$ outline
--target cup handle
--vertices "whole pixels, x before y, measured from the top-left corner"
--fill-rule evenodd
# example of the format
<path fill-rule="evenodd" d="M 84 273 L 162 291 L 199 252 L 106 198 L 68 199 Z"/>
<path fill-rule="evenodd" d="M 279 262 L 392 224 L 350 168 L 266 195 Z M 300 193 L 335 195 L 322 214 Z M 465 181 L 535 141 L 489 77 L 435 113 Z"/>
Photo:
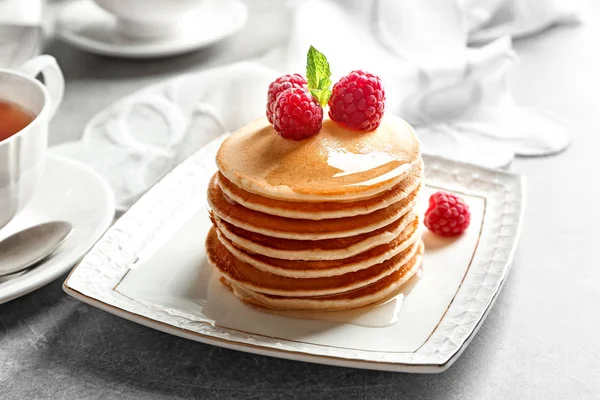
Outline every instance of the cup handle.
<path fill-rule="evenodd" d="M 49 118 L 52 119 L 62 101 L 65 87 L 64 77 L 60 68 L 55 58 L 49 55 L 40 55 L 24 63 L 20 68 L 20 72 L 30 77 L 34 78 L 41 73 L 44 79 L 44 83 L 47 88 L 50 95 L 50 107 Z"/>

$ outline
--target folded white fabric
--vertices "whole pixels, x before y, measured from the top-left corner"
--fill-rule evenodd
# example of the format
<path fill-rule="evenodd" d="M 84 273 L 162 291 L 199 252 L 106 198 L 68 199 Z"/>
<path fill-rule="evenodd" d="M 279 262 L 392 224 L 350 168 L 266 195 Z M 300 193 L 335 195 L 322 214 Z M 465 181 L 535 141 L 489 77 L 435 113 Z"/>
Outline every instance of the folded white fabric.
<path fill-rule="evenodd" d="M 255 63 L 243 62 L 194 74 L 182 76 L 147 88 L 119 101 L 96 116 L 86 127 L 81 140 L 54 146 L 50 151 L 84 162 L 105 176 L 115 192 L 118 210 L 126 210 L 142 194 L 159 179 L 176 165 L 201 147 L 225 132 L 231 132 L 259 117 L 264 115 L 266 88 L 280 73 Z"/>
<path fill-rule="evenodd" d="M 563 24 L 580 23 L 582 12 L 588 0 L 462 0 L 461 6 L 466 16 L 470 42 L 476 42 L 489 41 L 504 35 L 509 35 L 513 37 L 521 37 L 539 32 L 558 23 Z"/>
<path fill-rule="evenodd" d="M 82 141 L 59 146 L 55 151 L 87 162 L 106 176 L 115 190 L 120 209 L 126 209 L 137 197 L 186 156 L 221 133 L 233 131 L 254 119 L 263 116 L 268 83 L 283 73 L 304 71 L 308 46 L 314 45 L 328 57 L 335 80 L 353 69 L 364 69 L 382 76 L 388 97 L 386 111 L 400 116 L 414 125 L 421 140 L 423 151 L 493 167 L 506 166 L 515 155 L 543 155 L 561 151 L 569 144 L 569 132 L 559 121 L 538 111 L 517 107 L 509 91 L 508 75 L 516 60 L 509 35 L 536 31 L 550 24 L 573 20 L 575 11 L 557 0 L 546 3 L 554 7 L 540 14 L 543 19 L 535 19 L 534 0 L 422 0 L 418 2 L 341 0 L 337 1 L 313 0 L 294 3 L 291 33 L 287 42 L 254 62 L 245 62 L 181 77 L 143 90 L 115 104 L 97 116 L 86 128 Z"/>
<path fill-rule="evenodd" d="M 424 151 L 493 167 L 504 166 L 516 155 L 544 155 L 562 151 L 569 143 L 569 132 L 559 120 L 516 106 L 508 88 L 508 75 L 516 59 L 509 36 L 501 34 L 512 32 L 515 26 L 506 21 L 497 26 L 491 23 L 504 15 L 516 15 L 519 6 L 537 1 L 469 1 L 423 0 L 416 2 L 401 2 L 390 0 L 379 0 L 372 3 L 346 0 L 343 5 L 338 2 L 318 1 L 301 2 L 297 5 L 291 38 L 284 48 L 269 55 L 266 62 L 283 71 L 301 71 L 305 58 L 305 51 L 311 44 L 327 55 L 335 75 L 343 75 L 353 69 L 365 69 L 382 76 L 388 97 L 387 110 L 401 116 L 415 126 L 422 142 Z M 564 6 L 542 14 L 545 23 L 549 22 L 548 15 L 553 15 L 553 23 L 573 20 L 574 9 L 567 13 Z M 530 24 L 519 23 L 519 31 L 531 31 L 542 25 L 530 15 L 521 17 Z M 493 41 L 474 47 L 469 46 L 469 34 L 491 37 Z"/>

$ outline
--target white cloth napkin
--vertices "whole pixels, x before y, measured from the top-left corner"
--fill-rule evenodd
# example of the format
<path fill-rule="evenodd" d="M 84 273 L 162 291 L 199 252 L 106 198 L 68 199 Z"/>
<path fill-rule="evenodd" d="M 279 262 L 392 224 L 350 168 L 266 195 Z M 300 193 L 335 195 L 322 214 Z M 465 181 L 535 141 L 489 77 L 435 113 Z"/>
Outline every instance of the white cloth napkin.
<path fill-rule="evenodd" d="M 388 98 L 387 109 L 407 120 L 416 127 L 425 151 L 493 167 L 504 166 L 516 155 L 545 155 L 561 151 L 569 144 L 569 134 L 563 123 L 534 111 L 517 108 L 508 88 L 508 75 L 517 58 L 511 48 L 509 32 L 533 32 L 548 24 L 573 20 L 576 8 L 558 7 L 540 14 L 544 20 L 536 21 L 534 4 L 542 7 L 537 0 L 508 1 L 490 0 L 467 1 L 423 0 L 416 2 L 401 2 L 390 0 L 380 0 L 375 2 L 345 1 L 343 5 L 338 2 L 316 1 L 304 2 L 297 6 L 291 38 L 280 54 L 272 53 L 266 61 L 283 71 L 301 70 L 305 57 L 305 49 L 311 44 L 326 54 L 336 75 L 342 75 L 355 68 L 366 69 L 380 75 L 386 85 Z M 470 38 L 488 37 L 491 41 L 470 47 Z M 569 3 L 547 2 L 547 6 Z"/>
<path fill-rule="evenodd" d="M 190 75 L 185 75 L 151 87 L 121 100 L 99 114 L 86 127 L 81 140 L 52 147 L 53 152 L 84 162 L 105 176 L 115 192 L 118 211 L 124 211 L 142 194 L 168 171 L 198 149 L 224 133 L 233 131 L 263 115 L 266 101 L 266 88 L 280 73 L 255 63 L 242 62 Z"/>
<path fill-rule="evenodd" d="M 576 23 L 580 22 L 583 10 L 588 0 L 462 0 L 462 7 L 466 14 L 469 37 L 469 42 L 485 42 L 504 35 L 509 35 L 513 37 L 521 37 L 539 32 L 558 23 L 563 24 Z"/>
<path fill-rule="evenodd" d="M 353 69 L 365 69 L 382 76 L 388 98 L 386 112 L 401 116 L 415 126 L 424 151 L 493 167 L 506 166 L 515 155 L 543 155 L 562 151 L 569 143 L 569 131 L 556 117 L 516 106 L 508 88 L 508 75 L 517 58 L 511 48 L 510 35 L 521 35 L 538 31 L 552 24 L 574 21 L 578 13 L 571 1 L 547 1 L 544 8 L 538 0 L 422 0 L 418 2 L 339 0 L 312 0 L 293 3 L 293 21 L 289 40 L 260 59 L 180 77 L 126 98 L 101 113 L 87 127 L 81 141 L 59 146 L 56 151 L 87 162 L 107 177 L 116 193 L 120 209 L 125 209 L 171 168 L 196 149 L 223 132 L 230 132 L 263 115 L 268 84 L 277 76 L 289 72 L 304 72 L 307 48 L 312 44 L 328 57 L 335 80 Z"/>

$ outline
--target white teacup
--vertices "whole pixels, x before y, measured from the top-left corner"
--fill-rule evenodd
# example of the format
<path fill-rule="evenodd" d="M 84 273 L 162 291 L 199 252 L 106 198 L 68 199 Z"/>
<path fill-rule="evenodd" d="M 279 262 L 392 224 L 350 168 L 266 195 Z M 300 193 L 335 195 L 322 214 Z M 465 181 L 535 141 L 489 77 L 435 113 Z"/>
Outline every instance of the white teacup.
<path fill-rule="evenodd" d="M 11 102 L 36 115 L 33 121 L 19 132 L 0 142 L 0 228 L 4 227 L 16 214 L 24 208 L 31 199 L 44 169 L 48 138 L 48 128 L 49 122 L 55 113 L 62 100 L 64 89 L 64 78 L 58 65 L 53 57 L 46 55 L 42 55 L 30 60 L 23 65 L 19 71 L 0 69 L 0 100 Z M 41 73 L 43 77 L 45 84 L 40 83 L 35 77 Z"/>
<path fill-rule="evenodd" d="M 155 38 L 176 35 L 186 24 L 186 15 L 190 15 L 190 12 L 199 7 L 204 0 L 94 0 L 95 3 L 105 10 L 117 17 L 117 29 L 128 36 L 143 38 Z"/>

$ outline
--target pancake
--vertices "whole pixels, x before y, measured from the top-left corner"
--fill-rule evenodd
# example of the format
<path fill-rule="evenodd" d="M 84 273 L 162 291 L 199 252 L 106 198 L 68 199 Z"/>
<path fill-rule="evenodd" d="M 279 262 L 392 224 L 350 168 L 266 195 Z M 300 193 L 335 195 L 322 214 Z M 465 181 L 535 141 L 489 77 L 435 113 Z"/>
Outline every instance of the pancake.
<path fill-rule="evenodd" d="M 395 117 L 385 117 L 377 129 L 367 132 L 354 131 L 326 118 L 317 135 L 298 141 L 286 139 L 279 136 L 265 118 L 253 122 L 238 131 L 223 142 L 216 156 L 218 171 L 210 180 L 207 195 L 213 225 L 206 239 L 207 258 L 224 284 L 239 298 L 249 304 L 274 310 L 317 311 L 347 310 L 385 301 L 399 293 L 402 287 L 420 267 L 424 249 L 416 205 L 423 183 L 424 169 L 418 140 L 412 128 L 404 121 Z"/>
<path fill-rule="evenodd" d="M 373 231 L 390 224 L 401 217 L 414 207 L 421 189 L 422 183 L 405 198 L 389 206 L 370 213 L 351 217 L 337 218 L 317 221 L 313 220 L 297 219 L 275 216 L 249 209 L 228 199 L 219 187 L 216 173 L 210 182 L 208 192 L 208 202 L 214 214 L 238 228 L 272 237 L 289 239 L 308 240 L 318 240 L 354 236 L 364 233 Z"/>
<path fill-rule="evenodd" d="M 314 241 L 275 238 L 237 228 L 213 215 L 213 220 L 220 234 L 232 242 L 238 247 L 250 252 L 270 257 L 288 260 L 338 260 L 354 256 L 377 246 L 391 242 L 411 223 L 415 224 L 416 211 L 413 209 L 396 221 L 375 231 L 350 237 L 329 239 Z"/>
<path fill-rule="evenodd" d="M 269 309 L 293 311 L 325 311 L 346 310 L 365 306 L 391 298 L 398 294 L 404 284 L 414 275 L 421 265 L 424 247 L 420 241 L 416 253 L 396 271 L 374 283 L 360 289 L 330 296 L 314 297 L 289 297 L 264 294 L 249 290 L 224 277 L 222 279 L 237 297 L 249 304 Z"/>
<path fill-rule="evenodd" d="M 371 198 L 350 202 L 294 202 L 277 200 L 247 192 L 236 186 L 223 175 L 218 172 L 218 185 L 226 196 L 235 202 L 246 208 L 268 214 L 278 216 L 290 218 L 316 220 L 347 217 L 371 213 L 375 211 L 389 206 L 406 198 L 419 186 L 422 180 L 423 166 L 420 161 L 407 178 L 381 194 Z"/>
<path fill-rule="evenodd" d="M 207 236 L 206 245 L 208 260 L 224 276 L 231 282 L 245 289 L 265 294 L 293 297 L 327 296 L 357 290 L 372 284 L 400 269 L 416 252 L 421 242 L 414 242 L 403 251 L 388 260 L 368 268 L 342 275 L 328 277 L 301 279 L 285 277 L 262 271 L 236 258 L 221 242 L 218 238 L 215 230 L 213 227 Z"/>
<path fill-rule="evenodd" d="M 219 170 L 229 181 L 245 191 L 274 199 L 288 201 L 345 201 L 366 199 L 390 189 L 407 177 L 419 162 L 420 156 L 419 143 L 414 131 L 406 122 L 396 117 L 390 116 L 383 119 L 379 127 L 372 131 L 358 133 L 328 119 L 324 120 L 319 134 L 300 141 L 285 139 L 278 135 L 265 117 L 244 127 L 225 140 L 217 153 L 216 162 Z"/>
<path fill-rule="evenodd" d="M 239 248 L 233 243 L 222 235 L 218 235 L 221 243 L 235 258 L 265 272 L 281 276 L 293 278 L 311 278 L 330 277 L 355 272 L 389 260 L 415 243 L 421 235 L 418 218 L 416 218 L 391 242 L 382 244 L 352 257 L 336 260 L 321 260 L 309 261 L 280 259 L 247 252 Z"/>

